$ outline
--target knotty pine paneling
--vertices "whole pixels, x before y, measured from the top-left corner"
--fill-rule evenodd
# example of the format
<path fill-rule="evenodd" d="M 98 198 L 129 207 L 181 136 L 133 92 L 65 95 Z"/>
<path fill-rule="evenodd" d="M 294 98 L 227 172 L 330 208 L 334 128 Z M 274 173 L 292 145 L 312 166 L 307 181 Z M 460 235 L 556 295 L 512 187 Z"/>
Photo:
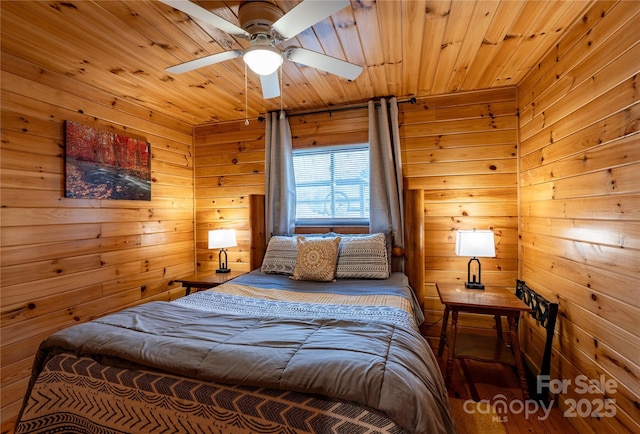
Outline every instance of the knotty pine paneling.
<path fill-rule="evenodd" d="M 192 127 L 166 116 L 151 113 L 140 106 L 77 81 L 70 75 L 62 75 L 3 52 L 2 72 L 1 219 L 1 266 L 0 270 L 2 406 L 1 410 L 3 432 L 17 415 L 25 392 L 35 353 L 41 340 L 57 330 L 145 301 L 173 299 L 185 293 L 171 281 L 194 270 L 194 221 Z M 147 201 L 64 199 L 64 123 L 66 119 L 97 127 L 143 138 L 151 143 L 152 199 Z"/>
<path fill-rule="evenodd" d="M 497 257 L 483 259 L 484 280 L 487 284 L 514 285 L 517 274 L 517 105 L 515 88 L 437 96 L 399 105 L 401 128 L 400 132 L 404 174 L 409 189 L 424 189 L 425 282 L 465 281 L 467 258 L 457 258 L 454 252 L 456 229 L 493 229 L 496 233 Z M 197 252 L 199 269 L 210 270 L 217 268 L 217 253 L 206 249 L 207 230 L 219 228 L 236 228 L 239 232 L 239 246 L 228 249 L 230 263 L 236 269 L 249 269 L 248 195 L 252 193 L 264 194 L 264 122 L 252 119 L 249 125 L 237 122 L 197 126 L 194 133 L 195 153 Z M 289 116 L 294 148 L 367 142 L 368 138 L 368 109 L 364 107 Z M 444 312 L 436 294 L 426 293 L 428 322 L 437 322 Z M 461 319 L 462 326 L 490 329 L 495 324 L 480 317 L 469 316 Z M 427 330 L 431 336 L 438 336 L 437 327 Z"/>
<path fill-rule="evenodd" d="M 265 124 L 263 120 L 251 119 L 248 126 L 243 121 L 202 125 L 194 128 L 195 155 L 194 162 L 196 229 L 196 266 L 199 271 L 213 271 L 218 268 L 218 250 L 208 250 L 208 230 L 235 228 L 238 246 L 227 248 L 229 269 L 250 271 L 250 255 L 249 194 L 264 194 L 264 146 Z"/>
<path fill-rule="evenodd" d="M 356 80 L 348 80 L 288 61 L 282 65 L 283 98 L 263 99 L 258 76 L 250 71 L 247 77 L 247 100 L 245 96 L 244 66 L 241 59 L 234 59 L 184 74 L 171 74 L 164 70 L 169 66 L 232 49 L 241 50 L 249 46 L 249 41 L 228 34 L 157 1 L 116 0 L 97 2 L 72 0 L 63 2 L 3 0 L 1 6 L 3 55 L 15 55 L 62 74 L 79 86 L 95 87 L 123 97 L 118 103 L 136 109 L 143 118 L 147 113 L 181 120 L 191 125 L 239 120 L 247 112 L 252 119 L 281 106 L 292 112 L 331 108 L 339 105 L 365 102 L 370 98 L 391 95 L 420 98 L 451 93 L 516 85 L 547 50 L 553 47 L 571 25 L 582 18 L 593 0 L 569 1 L 547 0 L 525 1 L 498 0 L 489 2 L 476 0 L 456 1 L 356 1 L 288 41 L 277 45 L 281 50 L 293 44 L 363 66 L 363 72 Z M 239 0 L 202 3 L 214 9 L 214 13 L 238 25 Z M 285 13 L 300 1 L 272 0 Z"/>
<path fill-rule="evenodd" d="M 402 105 L 401 126 L 403 169 L 407 187 L 424 189 L 425 308 L 426 326 L 422 329 L 430 337 L 439 337 L 443 308 L 435 290 L 435 283 L 466 281 L 468 258 L 455 256 L 455 232 L 459 229 L 490 229 L 494 231 L 496 243 L 496 258 L 482 258 L 482 281 L 488 285 L 514 286 L 517 275 L 517 222 L 518 218 L 517 169 L 518 120 L 515 88 L 438 96 L 419 100 L 416 105 Z M 482 333 L 494 328 L 493 319 L 475 315 L 461 315 L 459 325 Z"/>
<path fill-rule="evenodd" d="M 249 194 L 265 194 L 264 164 L 265 150 L 265 119 L 251 119 L 248 126 L 242 121 L 197 126 L 194 131 L 195 159 L 196 245 L 197 266 L 198 270 L 212 270 L 218 268 L 218 251 L 207 250 L 207 234 L 210 229 L 235 228 L 238 240 L 238 246 L 227 249 L 230 268 L 249 271 L 250 265 Z M 366 142 L 368 138 L 368 113 L 366 108 L 290 116 L 289 121 L 291 126 L 294 148 Z"/>
<path fill-rule="evenodd" d="M 615 417 L 595 417 L 573 418 L 572 422 L 581 432 L 598 433 L 640 432 L 640 332 L 637 321 L 640 314 L 640 185 L 638 174 L 640 167 L 640 99 L 638 88 L 640 44 L 637 36 L 640 14 L 636 3 L 622 2 L 597 2 L 586 15 L 526 77 L 519 86 L 520 135 L 521 235 L 520 253 L 521 277 L 533 288 L 559 303 L 560 313 L 555 336 L 551 377 L 574 381 L 579 374 L 598 381 L 601 375 L 616 384 L 616 392 L 581 396 L 572 385 L 565 393 L 555 397 L 562 410 L 567 408 L 567 399 L 608 399 L 615 407 Z M 539 353 L 542 343 L 539 330 L 526 321 L 524 348 L 528 355 Z"/>
<path fill-rule="evenodd" d="M 638 309 L 640 198 L 635 172 L 638 168 L 638 2 L 591 1 L 585 2 L 530 2 L 468 5 L 463 2 L 432 4 L 422 20 L 412 4 L 383 2 L 339 12 L 340 21 L 359 26 L 337 26 L 349 59 L 366 67 L 363 79 L 350 83 L 285 64 L 284 106 L 302 110 L 367 100 L 372 95 L 417 95 L 417 105 L 401 104 L 402 148 L 407 188 L 424 190 L 425 306 L 428 322 L 437 323 L 442 313 L 433 282 L 465 279 L 466 260 L 453 255 L 454 228 L 491 227 L 498 233 L 498 257 L 483 259 L 486 283 L 511 284 L 518 273 L 536 289 L 561 303 L 553 360 L 553 376 L 572 379 L 581 373 L 593 379 L 604 373 L 618 382 L 616 419 L 576 418 L 571 421 L 583 432 L 639 431 L 638 328 L 632 325 Z M 164 299 L 183 293 L 170 285 L 171 277 L 193 271 L 195 258 L 200 269 L 217 268 L 217 254 L 206 249 L 206 230 L 219 227 L 237 227 L 239 244 L 229 252 L 233 268 L 249 269 L 248 194 L 264 194 L 264 124 L 253 117 L 248 127 L 241 121 L 191 126 L 211 121 L 237 119 L 242 108 L 242 74 L 236 64 L 177 78 L 162 73 L 164 67 L 210 43 L 212 38 L 192 21 L 176 20 L 175 29 L 165 23 L 168 8 L 155 3 L 115 2 L 54 7 L 45 2 L 2 2 L 2 227 L 1 237 L 2 335 L 2 423 L 16 416 L 36 347 L 51 331 L 143 300 Z M 64 118 L 132 133 L 152 142 L 153 200 L 149 202 L 63 199 L 62 124 Z M 296 147 L 366 142 L 367 109 L 352 109 L 290 117 Z M 249 113 L 254 117 L 278 103 L 263 100 L 254 79 L 249 80 Z M 522 340 L 529 359 L 541 352 L 541 334 L 527 322 Z M 469 315 L 462 325 L 488 331 L 493 320 Z M 439 323 L 426 330 L 437 337 Z M 104 38 L 114 28 L 119 31 L 115 38 Z M 369 37 L 351 38 L 366 29 Z M 567 397 L 582 398 L 570 390 Z M 451 93 L 488 88 L 493 90 Z"/>

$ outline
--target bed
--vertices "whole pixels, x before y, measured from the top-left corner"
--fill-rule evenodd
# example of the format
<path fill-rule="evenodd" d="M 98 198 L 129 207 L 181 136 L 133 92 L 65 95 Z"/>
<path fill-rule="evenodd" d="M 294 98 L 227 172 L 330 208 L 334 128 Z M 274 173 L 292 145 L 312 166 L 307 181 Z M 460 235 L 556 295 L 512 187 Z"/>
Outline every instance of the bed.
<path fill-rule="evenodd" d="M 104 433 L 180 432 L 189 433 L 454 433 L 446 390 L 434 354 L 418 330 L 423 315 L 405 274 L 383 270 L 389 254 L 378 249 L 379 258 L 369 259 L 371 237 L 351 238 L 332 234 L 315 239 L 303 237 L 272 237 L 262 267 L 210 290 L 198 292 L 171 302 L 150 302 L 60 331 L 43 341 L 37 354 L 28 391 L 16 427 L 15 433 L 61 432 Z M 325 280 L 318 278 L 318 246 L 329 243 L 337 248 L 333 271 Z M 303 261 L 301 255 L 317 249 Z"/>

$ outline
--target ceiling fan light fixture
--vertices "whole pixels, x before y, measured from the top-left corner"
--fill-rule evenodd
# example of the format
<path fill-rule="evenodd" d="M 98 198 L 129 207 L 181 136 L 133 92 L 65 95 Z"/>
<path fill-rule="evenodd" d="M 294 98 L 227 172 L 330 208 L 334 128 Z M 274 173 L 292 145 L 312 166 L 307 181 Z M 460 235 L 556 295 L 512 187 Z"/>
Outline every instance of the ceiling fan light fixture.
<path fill-rule="evenodd" d="M 260 75 L 271 75 L 282 65 L 283 61 L 281 53 L 275 48 L 271 46 L 259 45 L 255 45 L 246 49 L 243 56 L 244 61 L 252 71 Z"/>

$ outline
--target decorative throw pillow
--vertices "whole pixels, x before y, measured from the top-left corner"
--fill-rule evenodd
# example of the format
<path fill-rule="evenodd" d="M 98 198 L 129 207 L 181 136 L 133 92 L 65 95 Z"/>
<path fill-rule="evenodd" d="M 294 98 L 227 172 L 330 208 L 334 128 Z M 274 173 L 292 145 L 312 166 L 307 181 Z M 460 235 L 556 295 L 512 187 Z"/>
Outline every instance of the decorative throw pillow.
<path fill-rule="evenodd" d="M 261 272 L 268 274 L 283 274 L 292 275 L 296 264 L 297 246 L 296 238 L 289 236 L 272 236 L 269 241 L 262 265 Z"/>
<path fill-rule="evenodd" d="M 356 236 L 343 236 L 339 252 L 336 275 L 337 278 L 385 279 L 389 277 L 390 273 L 388 253 L 386 238 L 385 234 L 381 233 L 376 234 Z"/>
<path fill-rule="evenodd" d="M 337 258 L 341 237 L 329 238 L 314 238 L 310 239 L 300 236 L 297 239 L 297 254 L 295 267 L 292 278 L 296 280 L 331 281 L 335 279 Z"/>

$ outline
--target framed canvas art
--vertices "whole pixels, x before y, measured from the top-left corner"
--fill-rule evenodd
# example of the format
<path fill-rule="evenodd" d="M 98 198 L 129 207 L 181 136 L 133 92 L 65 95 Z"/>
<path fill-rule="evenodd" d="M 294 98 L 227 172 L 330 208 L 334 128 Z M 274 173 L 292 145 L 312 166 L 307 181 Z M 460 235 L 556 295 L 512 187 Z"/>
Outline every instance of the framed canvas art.
<path fill-rule="evenodd" d="M 97 129 L 72 121 L 65 121 L 65 197 L 72 198 L 146 200 L 151 200 L 151 161 L 150 144 L 144 140 L 125 136 L 111 132 Z"/>

